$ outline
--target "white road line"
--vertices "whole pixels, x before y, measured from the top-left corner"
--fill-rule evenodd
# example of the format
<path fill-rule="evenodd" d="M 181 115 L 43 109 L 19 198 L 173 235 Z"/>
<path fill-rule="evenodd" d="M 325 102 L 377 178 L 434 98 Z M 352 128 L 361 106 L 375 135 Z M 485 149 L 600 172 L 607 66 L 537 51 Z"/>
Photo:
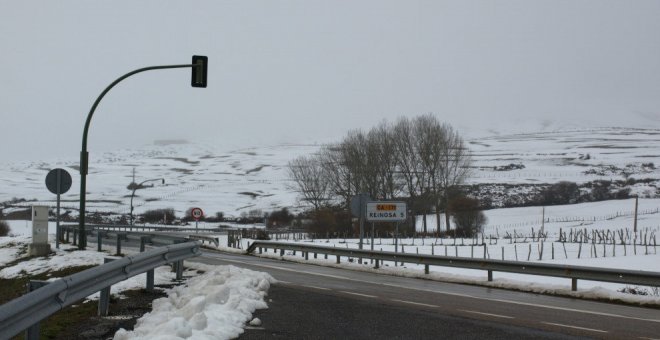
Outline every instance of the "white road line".
<path fill-rule="evenodd" d="M 626 319 L 649 322 L 660 323 L 660 319 L 647 319 L 608 313 L 584 310 L 555 306 L 530 303 L 510 300 L 481 297 L 464 294 L 435 290 L 412 288 L 408 286 L 392 284 L 384 284 L 372 282 L 372 283 L 384 285 L 399 288 L 410 289 L 429 292 L 446 295 L 464 297 L 479 300 L 498 302 L 534 307 L 541 308 L 565 311 L 588 314 L 605 316 Z"/>
<path fill-rule="evenodd" d="M 370 295 L 358 293 L 346 291 L 340 291 L 338 292 L 349 294 L 363 297 L 372 298 L 376 298 L 377 296 Z"/>
<path fill-rule="evenodd" d="M 514 319 L 514 317 L 510 316 L 496 314 L 481 312 L 469 310 L 463 310 L 459 309 L 459 311 L 476 314 L 482 315 L 495 317 L 499 318 Z"/>
<path fill-rule="evenodd" d="M 277 266 L 258 264 L 250 262 L 236 260 L 232 260 L 221 258 L 218 259 L 228 262 L 240 263 L 248 265 L 251 265 L 259 267 L 269 268 L 292 272 L 314 275 L 342 279 L 346 280 L 363 282 L 363 281 L 352 279 L 342 276 L 326 274 L 319 273 L 315 273 L 304 271 L 287 268 Z"/>
<path fill-rule="evenodd" d="M 639 339 L 648 340 L 660 340 L 660 339 L 656 338 L 640 337 L 639 338 Z"/>
<path fill-rule="evenodd" d="M 330 291 L 331 289 L 323 287 L 314 286 L 308 285 L 300 285 L 304 287 L 311 288 L 321 290 L 325 290 Z"/>
<path fill-rule="evenodd" d="M 427 307 L 438 308 L 440 307 L 436 305 L 427 304 L 410 301 L 395 299 L 389 299 L 392 301 L 404 303 L 415 305 L 423 306 Z"/>
<path fill-rule="evenodd" d="M 481 297 L 466 294 L 456 293 L 446 291 L 415 288 L 408 286 L 355 279 L 342 276 L 310 272 L 268 265 L 258 264 L 250 262 L 235 260 L 231 260 L 219 257 L 211 256 L 222 261 L 240 263 L 260 267 L 276 269 L 286 271 L 318 276 L 329 277 L 351 281 L 406 289 L 429 292 L 439 294 L 463 297 L 486 301 L 499 302 L 547 309 L 558 310 L 580 313 L 604 316 L 633 320 L 649 322 L 660 323 L 660 319 L 647 319 L 615 314 L 563 307 L 530 303 L 510 300 Z"/>
<path fill-rule="evenodd" d="M 561 327 L 576 329 L 589 331 L 603 333 L 608 333 L 608 331 L 595 329 L 588 328 L 575 326 L 562 324 L 546 322 L 540 322 L 544 324 L 551 325 Z"/>

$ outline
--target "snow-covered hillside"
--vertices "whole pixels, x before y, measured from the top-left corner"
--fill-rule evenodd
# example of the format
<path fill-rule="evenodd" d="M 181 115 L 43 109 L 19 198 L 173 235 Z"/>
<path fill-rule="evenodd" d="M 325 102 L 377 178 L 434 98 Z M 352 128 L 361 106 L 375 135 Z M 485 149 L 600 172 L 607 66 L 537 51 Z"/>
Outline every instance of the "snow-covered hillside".
<path fill-rule="evenodd" d="M 131 191 L 126 188 L 131 183 L 134 169 L 136 182 L 161 178 L 166 179 L 163 186 L 158 180 L 153 187 L 137 190 L 134 202 L 136 215 L 152 208 L 174 208 L 180 217 L 189 207 L 201 207 L 208 216 L 222 211 L 226 216 L 239 216 L 243 212 L 260 209 L 265 212 L 284 207 L 297 208 L 296 194 L 290 186 L 286 171 L 286 163 L 297 156 L 316 152 L 322 145 L 279 145 L 228 150 L 216 145 L 188 143 L 159 143 L 145 147 L 97 154 L 91 151 L 87 189 L 88 211 L 103 211 L 128 215 Z M 468 139 L 474 168 L 467 182 L 471 184 L 489 184 L 491 192 L 519 192 L 523 194 L 533 185 L 563 181 L 582 183 L 599 180 L 649 179 L 645 182 L 638 181 L 630 186 L 632 194 L 650 198 L 657 197 L 657 182 L 660 178 L 660 171 L 655 164 L 660 156 L 660 129 L 599 128 L 564 131 L 505 135 Z M 77 215 L 79 188 L 78 159 L 62 159 L 51 161 L 17 162 L 0 164 L 0 202 L 20 198 L 37 201 L 23 203 L 23 205 L 41 204 L 55 206 L 55 196 L 46 190 L 44 181 L 48 170 L 60 167 L 70 172 L 73 178 L 73 187 L 62 197 L 64 210 Z"/>

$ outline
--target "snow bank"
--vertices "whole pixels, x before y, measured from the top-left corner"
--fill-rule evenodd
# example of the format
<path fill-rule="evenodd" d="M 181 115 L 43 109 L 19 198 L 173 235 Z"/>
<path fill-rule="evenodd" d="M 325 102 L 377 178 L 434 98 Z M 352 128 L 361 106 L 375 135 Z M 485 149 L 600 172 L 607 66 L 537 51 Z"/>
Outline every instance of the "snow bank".
<path fill-rule="evenodd" d="M 244 324 L 252 319 L 252 313 L 257 309 L 268 308 L 264 298 L 271 283 L 276 283 L 270 275 L 232 266 L 209 266 L 196 264 L 193 266 L 206 271 L 204 274 L 191 278 L 183 285 L 168 290 L 168 297 L 154 300 L 152 311 L 138 320 L 133 331 L 119 330 L 115 335 L 114 340 L 141 339 L 145 338 L 154 339 L 228 339 L 238 337 L 243 331 Z"/>

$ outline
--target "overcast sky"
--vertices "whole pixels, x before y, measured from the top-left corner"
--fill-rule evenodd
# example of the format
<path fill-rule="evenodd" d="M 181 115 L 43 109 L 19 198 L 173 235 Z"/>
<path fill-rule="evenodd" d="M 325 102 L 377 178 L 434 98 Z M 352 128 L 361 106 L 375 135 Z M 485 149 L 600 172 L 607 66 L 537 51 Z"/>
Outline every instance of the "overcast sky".
<path fill-rule="evenodd" d="M 209 141 L 219 146 L 291 142 L 300 143 L 335 141 L 352 128 L 367 129 L 380 121 L 432 112 L 468 135 L 473 130 L 521 124 L 525 129 L 579 125 L 660 128 L 660 1 L 525 1 L 440 1 L 357 1 L 88 1 L 0 1 L 0 153 L 3 159 L 78 158 L 84 121 L 94 100 L 107 85 L 123 74 L 145 66 L 190 63 L 193 53 L 209 56 L 208 89 L 190 88 L 190 69 L 149 71 L 132 77 L 119 84 L 102 101 L 93 118 L 89 138 L 90 153 L 148 144 L 157 139 L 180 138 Z"/>

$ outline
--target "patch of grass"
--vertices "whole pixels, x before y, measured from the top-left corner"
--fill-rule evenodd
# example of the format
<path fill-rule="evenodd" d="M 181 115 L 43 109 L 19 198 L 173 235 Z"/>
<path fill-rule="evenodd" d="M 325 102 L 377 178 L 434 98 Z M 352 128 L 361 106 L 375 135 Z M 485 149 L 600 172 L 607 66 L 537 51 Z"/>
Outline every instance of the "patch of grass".
<path fill-rule="evenodd" d="M 54 339 L 61 338 L 61 335 L 65 333 L 79 324 L 84 322 L 90 318 L 96 316 L 98 309 L 97 303 L 91 302 L 86 303 L 80 303 L 67 307 L 62 310 L 55 313 L 40 324 L 40 339 Z"/>
<path fill-rule="evenodd" d="M 95 315 L 97 307 L 91 302 L 86 304 L 82 304 L 77 307 L 69 307 L 56 313 L 41 323 L 41 339 L 51 339 L 65 328 L 76 323 L 80 322 L 91 315 Z M 53 277 L 64 277 L 96 266 L 91 266 L 84 266 L 74 267 L 53 271 L 31 276 L 26 275 L 11 279 L 0 279 L 0 304 L 6 303 L 23 295 L 27 294 L 27 286 L 30 280 L 46 280 Z M 30 258 L 23 258 L 13 262 L 16 263 L 24 261 Z M 20 339 L 22 335 L 14 338 Z"/>
<path fill-rule="evenodd" d="M 14 299 L 26 294 L 27 292 L 27 285 L 30 280 L 47 280 L 54 277 L 64 277 L 94 267 L 94 265 L 89 266 L 71 267 L 56 271 L 51 271 L 32 276 L 24 275 L 18 278 L 6 279 L 0 279 L 0 298 L 0 304 L 3 304 Z M 24 258 L 13 262 L 15 264 L 27 260 L 28 258 Z"/>

